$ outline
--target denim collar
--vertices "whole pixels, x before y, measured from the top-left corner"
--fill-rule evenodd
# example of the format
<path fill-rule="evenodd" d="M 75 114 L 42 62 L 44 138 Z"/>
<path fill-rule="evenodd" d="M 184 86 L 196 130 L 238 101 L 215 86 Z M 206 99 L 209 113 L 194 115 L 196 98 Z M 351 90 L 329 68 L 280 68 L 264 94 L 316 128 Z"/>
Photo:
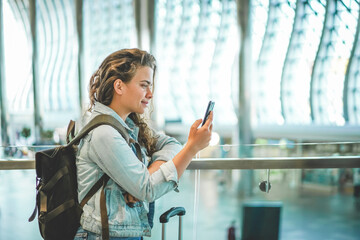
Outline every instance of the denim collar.
<path fill-rule="evenodd" d="M 115 118 L 128 130 L 136 135 L 137 135 L 138 129 L 138 128 L 133 121 L 133 120 L 128 117 L 127 118 L 125 122 L 124 121 L 114 110 L 107 106 L 99 102 L 95 102 L 94 113 L 105 114 L 111 115 L 111 116 Z"/>

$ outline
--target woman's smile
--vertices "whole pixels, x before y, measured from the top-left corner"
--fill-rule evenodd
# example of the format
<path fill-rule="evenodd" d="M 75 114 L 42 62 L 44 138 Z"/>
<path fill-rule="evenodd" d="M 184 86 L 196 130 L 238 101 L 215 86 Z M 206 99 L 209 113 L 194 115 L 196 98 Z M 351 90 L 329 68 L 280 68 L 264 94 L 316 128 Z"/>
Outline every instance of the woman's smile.
<path fill-rule="evenodd" d="M 144 100 L 140 102 L 144 105 L 145 109 L 146 108 L 149 102 L 150 101 L 146 101 Z"/>

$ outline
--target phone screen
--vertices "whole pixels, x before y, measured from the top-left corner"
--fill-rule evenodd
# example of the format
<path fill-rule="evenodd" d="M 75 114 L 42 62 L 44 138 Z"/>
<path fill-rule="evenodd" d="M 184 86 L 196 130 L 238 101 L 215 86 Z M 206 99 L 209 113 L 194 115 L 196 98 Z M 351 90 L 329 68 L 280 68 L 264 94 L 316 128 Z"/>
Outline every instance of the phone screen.
<path fill-rule="evenodd" d="M 215 104 L 215 102 L 211 101 L 209 101 L 205 114 L 204 118 L 203 119 L 202 125 L 200 126 L 203 126 L 208 118 L 210 113 L 213 109 Z"/>

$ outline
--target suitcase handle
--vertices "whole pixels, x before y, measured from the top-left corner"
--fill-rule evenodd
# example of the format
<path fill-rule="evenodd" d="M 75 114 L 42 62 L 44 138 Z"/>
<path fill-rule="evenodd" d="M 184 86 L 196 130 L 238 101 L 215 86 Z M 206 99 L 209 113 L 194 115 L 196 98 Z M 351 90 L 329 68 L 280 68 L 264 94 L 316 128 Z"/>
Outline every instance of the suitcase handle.
<path fill-rule="evenodd" d="M 163 213 L 160 217 L 160 223 L 167 223 L 171 217 L 176 216 L 176 215 L 181 216 L 185 215 L 186 212 L 184 208 L 182 207 L 174 207 Z"/>

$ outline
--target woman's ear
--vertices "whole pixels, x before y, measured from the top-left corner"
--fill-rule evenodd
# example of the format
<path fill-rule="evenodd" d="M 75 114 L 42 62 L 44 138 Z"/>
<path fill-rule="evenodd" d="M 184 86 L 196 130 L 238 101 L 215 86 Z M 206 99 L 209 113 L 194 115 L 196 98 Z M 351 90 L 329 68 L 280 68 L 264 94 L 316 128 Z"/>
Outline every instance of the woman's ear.
<path fill-rule="evenodd" d="M 123 82 L 119 79 L 116 79 L 114 82 L 113 86 L 115 91 L 117 94 L 122 95 L 123 86 Z"/>

